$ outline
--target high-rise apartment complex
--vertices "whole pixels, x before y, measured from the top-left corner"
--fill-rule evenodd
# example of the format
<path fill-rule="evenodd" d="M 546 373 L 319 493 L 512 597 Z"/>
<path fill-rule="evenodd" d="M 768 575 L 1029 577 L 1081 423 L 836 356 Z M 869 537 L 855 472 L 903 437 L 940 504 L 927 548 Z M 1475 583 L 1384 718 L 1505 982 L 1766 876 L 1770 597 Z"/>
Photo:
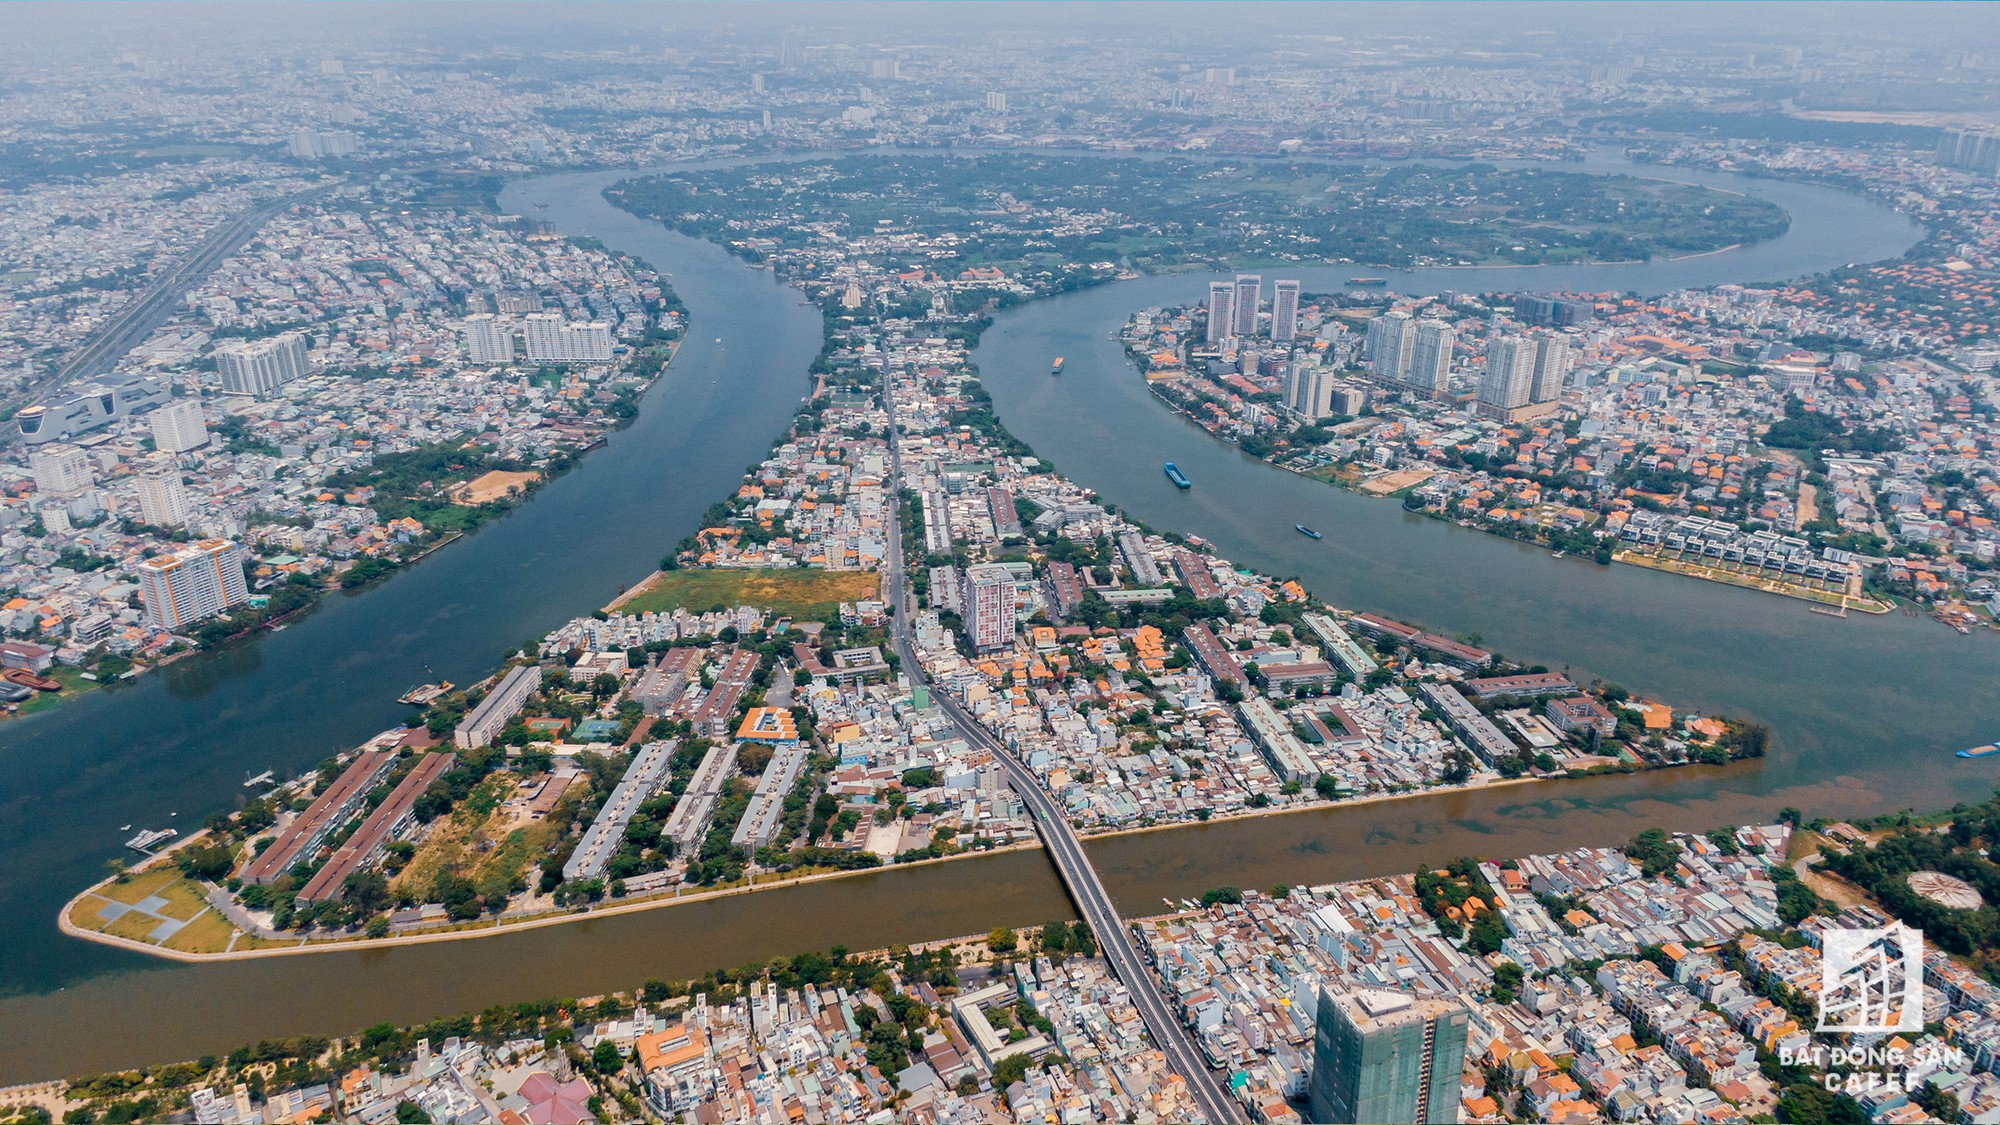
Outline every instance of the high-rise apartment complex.
<path fill-rule="evenodd" d="M 1448 324 L 1439 320 L 1425 319 L 1416 324 L 1413 338 L 1412 355 L 1406 380 L 1413 387 L 1435 394 L 1445 389 L 1448 384 L 1455 340 L 1455 330 Z"/>
<path fill-rule="evenodd" d="M 152 627 L 172 632 L 217 614 L 248 600 L 242 553 L 234 542 L 209 538 L 175 552 L 142 560 L 136 567 L 145 619 Z"/>
<path fill-rule="evenodd" d="M 1302 363 L 1295 360 L 1289 368 L 1285 397 L 1286 408 L 1301 421 L 1316 421 L 1329 413 L 1327 403 L 1334 381 L 1334 369 L 1324 365 Z"/>
<path fill-rule="evenodd" d="M 1442 1125 L 1458 1121 L 1461 1070 L 1468 1039 L 1468 1010 L 1444 999 L 1382 989 L 1333 990 L 1322 987 L 1318 995 L 1312 1070 L 1308 1087 L 1310 1121 L 1388 1125 Z"/>
<path fill-rule="evenodd" d="M 1011 647 L 1015 636 L 1015 586 L 1012 572 L 1002 565 L 977 565 L 967 568 L 963 602 L 965 607 L 964 626 L 968 640 L 976 651 L 989 651 Z"/>
<path fill-rule="evenodd" d="M 263 396 L 308 373 L 309 363 L 306 339 L 301 333 L 291 332 L 265 340 L 230 343 L 214 349 L 223 390 L 226 394 Z"/>
<path fill-rule="evenodd" d="M 1481 417 L 1496 421 L 1512 421 L 1524 416 L 1530 405 L 1537 348 L 1534 340 L 1523 336 L 1493 338 L 1488 344 L 1487 367 L 1477 391 L 1477 411 Z"/>
<path fill-rule="evenodd" d="M 468 317 L 463 324 L 467 359 L 472 363 L 485 364 L 508 364 L 513 362 L 515 351 L 514 331 L 511 322 L 488 313 L 481 313 Z"/>
<path fill-rule="evenodd" d="M 156 449 L 167 453 L 181 453 L 206 445 L 210 439 L 200 403 L 191 397 L 173 401 L 157 410 L 150 417 L 150 426 Z"/>
<path fill-rule="evenodd" d="M 1936 161 L 1940 166 L 1956 168 L 1991 175 L 2000 175 L 2000 133 L 1986 130 L 1957 129 L 1943 131 L 1936 150 Z"/>
<path fill-rule="evenodd" d="M 193 510 L 179 470 L 171 454 L 155 454 L 156 459 L 138 476 L 135 486 L 143 522 L 154 527 L 169 528 L 185 527 Z"/>
<path fill-rule="evenodd" d="M 1552 403 L 1560 399 L 1563 393 L 1568 369 L 1570 348 L 1568 338 L 1553 334 L 1544 334 L 1537 339 L 1530 400 L 1534 404 Z"/>
<path fill-rule="evenodd" d="M 1205 341 L 1210 346 L 1216 345 L 1233 333 L 1235 288 L 1231 283 L 1222 281 L 1210 282 L 1207 308 L 1208 312 Z"/>
<path fill-rule="evenodd" d="M 1298 280 L 1286 279 L 1274 281 L 1270 335 L 1273 342 L 1288 342 L 1295 339 L 1297 331 L 1297 318 L 1300 284 Z"/>
<path fill-rule="evenodd" d="M 613 344 L 610 325 L 602 322 L 570 322 L 558 313 L 536 313 L 524 317 L 523 335 L 527 360 L 534 363 L 607 363 L 612 360 Z"/>
<path fill-rule="evenodd" d="M 60 500 L 73 499 L 90 492 L 95 482 L 88 453 L 80 447 L 69 443 L 53 443 L 34 449 L 30 457 L 30 464 L 39 494 L 46 498 Z"/>
<path fill-rule="evenodd" d="M 1234 334 L 1238 336 L 1249 336 L 1255 333 L 1257 316 L 1261 302 L 1261 275 L 1238 274 L 1235 281 L 1234 312 Z"/>
<path fill-rule="evenodd" d="M 1370 373 L 1380 381 L 1405 383 L 1414 357 L 1415 322 L 1409 314 L 1398 310 L 1373 318 L 1369 322 L 1367 341 Z"/>

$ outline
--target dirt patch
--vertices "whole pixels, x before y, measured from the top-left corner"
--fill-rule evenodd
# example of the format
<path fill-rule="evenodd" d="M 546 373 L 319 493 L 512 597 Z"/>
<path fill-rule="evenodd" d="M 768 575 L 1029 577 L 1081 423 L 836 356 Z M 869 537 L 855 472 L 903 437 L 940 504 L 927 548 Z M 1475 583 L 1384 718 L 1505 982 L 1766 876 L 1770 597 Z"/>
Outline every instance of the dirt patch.
<path fill-rule="evenodd" d="M 540 473 L 529 471 L 512 471 L 492 470 L 468 482 L 454 486 L 450 491 L 451 500 L 459 505 L 473 506 L 489 503 L 525 493 L 529 486 L 540 479 Z"/>

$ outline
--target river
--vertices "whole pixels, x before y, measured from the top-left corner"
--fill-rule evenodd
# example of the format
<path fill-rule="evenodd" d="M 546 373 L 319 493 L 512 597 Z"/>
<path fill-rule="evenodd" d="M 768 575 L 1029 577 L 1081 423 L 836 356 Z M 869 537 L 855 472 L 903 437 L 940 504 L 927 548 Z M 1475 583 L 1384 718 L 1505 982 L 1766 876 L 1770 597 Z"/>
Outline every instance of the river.
<path fill-rule="evenodd" d="M 1068 916 L 1067 900 L 1039 854 L 1013 853 L 591 921 L 485 940 L 204 966 L 176 965 L 60 937 L 52 915 L 118 851 L 120 824 L 170 824 L 235 800 L 246 772 L 295 771 L 400 719 L 393 697 L 430 667 L 461 683 L 490 669 L 498 652 L 601 603 L 646 572 L 783 429 L 819 341 L 819 316 L 769 274 L 611 208 L 597 193 L 620 172 L 548 176 L 509 187 L 502 205 L 644 258 L 670 277 L 694 318 L 691 338 L 629 427 L 510 515 L 369 590 L 334 597 L 292 625 L 0 730 L 0 947 L 0 1082 L 219 1051 L 258 1037 L 345 1030 L 543 996 L 590 993 L 836 943 L 859 949 Z M 1666 698 L 1762 719 L 1777 731 L 1773 755 L 1745 765 L 1442 796 L 1120 837 L 1091 845 L 1108 883 L 1129 912 L 1218 883 L 1316 882 L 1398 869 L 1470 851 L 1499 856 L 1625 838 L 1639 821 L 1703 827 L 1790 805 L 1859 811 L 1985 795 L 1988 773 L 1944 751 L 1991 738 L 1996 644 L 1908 618 L 1827 620 L 1789 601 L 1624 567 L 1603 568 L 1421 518 L 1260 465 L 1176 419 L 1151 399 L 1109 335 L 1136 306 L 1194 300 L 1206 279 L 1187 274 L 1107 286 L 1009 311 L 986 336 L 977 357 L 1006 424 L 1067 472 L 1154 525 L 1204 534 L 1240 563 L 1302 578 L 1327 599 L 1481 634 L 1490 648 L 1597 673 Z M 1396 288 L 1663 288 L 1785 276 L 1898 254 L 1918 237 L 1914 224 L 1876 205 L 1827 189 L 1673 173 L 1771 197 L 1793 213 L 1792 231 L 1768 244 L 1709 257 L 1632 266 L 1390 273 Z M 1158 474 L 1167 457 L 1187 467 L 1197 487 L 1181 495 Z M 1301 518 L 1329 532 L 1313 545 L 1289 530 Z M 1304 271 L 1308 291 L 1353 271 Z M 1054 354 L 1070 360 L 1060 380 L 1045 374 Z"/>

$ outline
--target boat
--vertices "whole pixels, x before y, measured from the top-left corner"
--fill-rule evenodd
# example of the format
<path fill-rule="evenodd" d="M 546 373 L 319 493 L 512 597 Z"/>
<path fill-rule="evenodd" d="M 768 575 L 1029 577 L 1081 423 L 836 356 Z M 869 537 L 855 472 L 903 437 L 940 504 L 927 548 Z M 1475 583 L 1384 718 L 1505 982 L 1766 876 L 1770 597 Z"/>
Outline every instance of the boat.
<path fill-rule="evenodd" d="M 1053 361 L 1050 371 L 1050 375 L 1060 375 L 1063 370 L 1065 362 L 1064 357 L 1058 356 Z"/>
<path fill-rule="evenodd" d="M 1567 550 L 1559 550 L 1552 553 L 1551 557 L 1558 559 L 1564 558 L 1567 554 Z"/>
<path fill-rule="evenodd" d="M 55 680 L 37 675 L 24 669 L 6 669 L 0 676 L 9 682 L 43 692 L 59 692 L 62 687 L 61 683 Z"/>
<path fill-rule="evenodd" d="M 1191 489 L 1191 482 L 1175 463 L 1167 461 L 1164 465 L 1164 473 L 1177 487 L 1183 490 Z"/>
<path fill-rule="evenodd" d="M 1317 540 L 1323 539 L 1323 534 L 1320 532 L 1300 523 L 1295 523 L 1295 529 L 1302 534 L 1312 539 Z"/>
<path fill-rule="evenodd" d="M 1355 287 L 1386 287 L 1388 283 L 1387 278 L 1377 277 L 1349 277 L 1346 284 Z"/>
<path fill-rule="evenodd" d="M 2000 746 L 1990 744 L 1956 751 L 1956 757 L 1967 759 L 1977 759 L 2000 753 Z"/>
<path fill-rule="evenodd" d="M 258 786 L 272 783 L 275 775 L 275 770 L 267 770 L 262 773 L 254 776 L 246 776 L 243 788 L 254 788 Z"/>
<path fill-rule="evenodd" d="M 455 685 L 451 681 L 443 680 L 434 683 L 427 683 L 413 687 L 397 699 L 399 703 L 415 705 L 428 705 L 452 690 Z"/>
<path fill-rule="evenodd" d="M 166 829 L 142 831 L 127 841 L 125 846 L 135 851 L 148 852 L 159 844 L 176 837 L 178 833 L 177 829 L 168 828 Z"/>

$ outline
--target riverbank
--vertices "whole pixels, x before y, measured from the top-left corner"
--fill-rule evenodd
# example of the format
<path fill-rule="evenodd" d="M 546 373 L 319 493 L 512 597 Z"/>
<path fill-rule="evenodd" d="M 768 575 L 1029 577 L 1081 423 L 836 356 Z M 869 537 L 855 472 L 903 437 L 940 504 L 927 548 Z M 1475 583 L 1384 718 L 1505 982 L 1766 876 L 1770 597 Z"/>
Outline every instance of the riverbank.
<path fill-rule="evenodd" d="M 1866 596 L 1800 586 L 1759 576 L 1683 560 L 1666 558 L 1628 549 L 1613 552 L 1613 561 L 1678 575 L 1839 608 L 1843 611 L 1851 609 L 1870 615 L 1886 615 L 1893 612 L 1894 606 Z"/>
<path fill-rule="evenodd" d="M 798 877 L 775 877 L 687 894 L 663 892 L 572 910 L 481 920 L 375 938 L 360 936 L 284 940 L 235 931 L 226 950 L 214 951 L 179 949 L 85 927 L 72 920 L 73 911 L 109 897 L 105 892 L 120 881 L 157 873 L 161 864 L 172 865 L 172 852 L 202 839 L 198 832 L 138 867 L 95 884 L 66 902 L 57 916 L 57 927 L 67 936 L 157 958 L 189 964 L 236 962 L 313 954 L 331 954 L 487 938 L 765 892 L 790 890 L 808 885 L 1014 853 L 1042 850 L 1040 842 L 1013 844 L 876 867 L 820 872 Z M 1412 799 L 1487 792 L 1529 785 L 1555 785 L 1576 778 L 1560 777 L 1497 778 L 1475 785 L 1445 786 L 1267 808 L 1237 810 L 1205 820 L 1183 821 L 1079 833 L 1087 844 L 1178 829 L 1184 831 L 1262 818 L 1359 808 Z M 255 947 L 242 947 L 241 940 L 258 942 Z"/>
<path fill-rule="evenodd" d="M 1893 613 L 1894 605 L 1860 594 L 1814 587 L 1763 574 L 1752 574 L 1649 554 L 1643 551 L 1617 545 L 1617 541 L 1600 539 L 1594 544 L 1599 562 L 1624 563 L 1660 572 L 1751 590 L 1874 615 Z M 1234 448 L 1272 467 L 1370 499 L 1397 498 L 1422 482 L 1397 479 L 1413 470 L 1398 469 L 1358 476 L 1329 465 L 1302 467 L 1244 450 L 1241 444 L 1217 433 L 1186 405 L 1165 393 L 1164 388 L 1175 384 L 1180 377 L 1155 379 L 1140 365 L 1138 348 L 1120 333 L 1130 365 L 1137 370 L 1150 397 L 1218 443 Z M 1581 557 L 1592 544 L 1588 540 L 1581 546 L 1541 534 L 1539 525 L 1516 523 L 1504 527 L 1453 516 L 1427 505 L 1420 508 L 1405 508 L 1431 518 L 1479 532 L 1568 553 L 1574 549 Z M 1385 478 L 1395 482 L 1391 487 L 1373 487 Z M 1426 470 L 1425 480 L 1436 473 Z"/>
<path fill-rule="evenodd" d="M 821 344 L 821 318 L 761 271 L 740 269 L 722 252 L 613 211 L 597 195 L 605 176 L 528 180 L 508 189 L 505 209 L 526 213 L 544 199 L 558 228 L 592 233 L 678 274 L 678 290 L 704 325 L 631 433 L 516 511 L 481 528 L 479 550 L 446 552 L 356 597 L 330 599 L 307 620 L 45 716 L 32 737 L 63 739 L 65 754 L 0 754 L 0 782 L 39 800 L 0 811 L 0 848 L 21 861 L 1 877 L 0 1070 L 22 1077 L 185 1057 L 265 1038 L 407 1022 L 523 998 L 591 994 L 651 976 L 681 976 L 796 951 L 796 919 L 812 917 L 821 942 L 871 949 L 1058 916 L 1068 907 L 1046 864 L 1030 852 L 949 866 L 877 868 L 875 876 L 520 933 L 469 958 L 449 944 L 225 965 L 177 965 L 63 937 L 47 920 L 77 887 L 97 880 L 122 823 L 213 805 L 250 771 L 295 772 L 405 716 L 391 701 L 428 665 L 462 684 L 484 676 L 490 655 L 531 632 L 597 607 L 640 573 L 766 448 L 796 401 L 793 377 Z M 1995 646 L 1977 638 L 1944 651 L 1930 624 L 1885 617 L 1830 631 L 1789 605 L 1708 583 L 1661 583 L 1638 568 L 1556 566 L 1541 551 L 1267 472 L 1221 443 L 1194 443 L 1123 389 L 1122 358 L 1103 330 L 1133 305 L 1174 303 L 1187 281 L 1144 278 L 1002 312 L 977 358 L 1009 428 L 1080 481 L 1155 527 L 1197 530 L 1239 563 L 1300 578 L 1339 604 L 1375 606 L 1413 620 L 1440 613 L 1512 653 L 1559 654 L 1579 669 L 1769 723 L 1782 735 L 1772 756 L 1739 766 L 1578 779 L 1557 790 L 1440 791 L 1374 806 L 1308 805 L 1317 816 L 1234 818 L 1195 846 L 1155 832 L 1092 841 L 1093 858 L 1116 897 L 1137 905 L 1229 882 L 1299 884 L 1393 872 L 1462 854 L 1524 855 L 1622 839 L 1643 824 L 1693 828 L 1767 818 L 1781 805 L 1862 814 L 1989 793 L 1991 765 L 1925 757 L 1991 739 L 2000 706 L 1989 691 Z M 1831 189 L 1777 185 L 1795 228 L 1781 239 L 1703 263 L 1633 267 L 1616 285 L 1641 291 L 1808 273 L 1838 262 L 1896 255 L 1917 235 L 1908 219 Z M 1297 520 L 1352 532 L 1352 544 L 1309 544 L 1290 529 Z M 1200 481 L 1194 494 L 1175 492 L 1158 472 L 1164 450 Z M 1468 277 L 1399 276 L 1398 289 L 1464 288 Z M 1582 270 L 1536 273 L 1538 287 L 1583 285 Z M 1789 653 L 1786 678 L 1770 678 L 1773 645 Z M 1045 375 L 1053 354 L 1071 357 L 1065 380 Z M 323 690 L 331 666 L 345 677 L 339 694 Z M 674 489 L 634 487 L 671 477 Z"/>
<path fill-rule="evenodd" d="M 909 869 L 1014 852 L 1040 850 L 1041 843 L 1021 843 L 878 867 L 831 871 L 701 891 L 691 894 L 666 893 L 620 900 L 607 905 L 511 918 L 484 919 L 437 930 L 408 932 L 381 938 L 355 937 L 315 939 L 307 935 L 290 944 L 210 952 L 177 950 L 79 926 L 71 920 L 71 912 L 114 882 L 109 879 L 73 897 L 57 916 L 59 930 L 71 937 L 182 963 L 230 962 L 313 954 L 342 953 L 487 938 L 650 911 L 875 874 L 891 869 Z M 150 864 L 127 874 L 138 875 L 154 870 Z"/>

